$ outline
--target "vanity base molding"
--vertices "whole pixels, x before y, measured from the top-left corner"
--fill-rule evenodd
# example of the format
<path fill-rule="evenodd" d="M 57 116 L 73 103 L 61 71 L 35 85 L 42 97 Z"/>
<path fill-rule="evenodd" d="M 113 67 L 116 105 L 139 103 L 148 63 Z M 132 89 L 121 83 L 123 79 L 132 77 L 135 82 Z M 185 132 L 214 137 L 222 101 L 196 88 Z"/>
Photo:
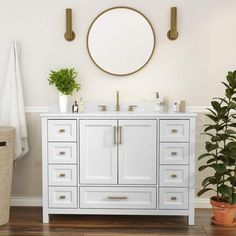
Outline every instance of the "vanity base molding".
<path fill-rule="evenodd" d="M 99 215 L 165 215 L 188 216 L 188 225 L 194 225 L 194 192 L 195 154 L 195 114 L 131 114 L 124 115 L 118 113 L 110 115 L 98 114 L 100 115 L 82 114 L 77 115 L 71 114 L 42 114 L 42 136 L 43 188 L 43 223 L 49 223 L 49 216 L 55 214 L 73 214 L 80 215 L 84 214 Z"/>

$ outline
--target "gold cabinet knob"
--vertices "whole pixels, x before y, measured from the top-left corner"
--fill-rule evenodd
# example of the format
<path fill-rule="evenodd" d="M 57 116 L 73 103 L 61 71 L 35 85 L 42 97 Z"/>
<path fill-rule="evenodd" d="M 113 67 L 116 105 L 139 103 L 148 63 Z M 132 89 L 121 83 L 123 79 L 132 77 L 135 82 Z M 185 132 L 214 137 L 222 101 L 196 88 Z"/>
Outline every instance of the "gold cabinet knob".
<path fill-rule="evenodd" d="M 61 133 L 65 133 L 65 129 L 59 129 L 60 134 Z"/>
<path fill-rule="evenodd" d="M 61 200 L 67 198 L 63 195 L 62 195 L 59 197 Z"/>
<path fill-rule="evenodd" d="M 177 152 L 171 152 L 172 157 L 173 156 L 176 156 L 177 154 Z"/>
<path fill-rule="evenodd" d="M 173 201 L 176 201 L 177 199 L 177 197 L 173 197 L 175 196 L 171 197 L 172 202 Z"/>
<path fill-rule="evenodd" d="M 63 177 L 65 177 L 65 175 L 66 174 L 62 173 L 58 176 Z"/>
<path fill-rule="evenodd" d="M 65 151 L 61 151 L 60 150 L 59 155 L 65 155 Z"/>
<path fill-rule="evenodd" d="M 173 133 L 177 133 L 179 131 L 176 129 L 172 129 L 171 132 Z"/>
<path fill-rule="evenodd" d="M 175 174 L 171 174 L 171 178 L 177 178 L 177 175 Z"/>

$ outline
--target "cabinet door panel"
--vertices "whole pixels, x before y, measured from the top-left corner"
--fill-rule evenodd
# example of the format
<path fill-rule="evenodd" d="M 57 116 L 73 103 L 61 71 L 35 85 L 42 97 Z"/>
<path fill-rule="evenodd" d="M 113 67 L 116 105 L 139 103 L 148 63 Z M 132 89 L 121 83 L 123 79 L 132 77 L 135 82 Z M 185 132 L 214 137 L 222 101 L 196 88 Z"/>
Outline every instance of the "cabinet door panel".
<path fill-rule="evenodd" d="M 115 141 L 117 121 L 115 120 L 81 120 L 80 123 L 80 184 L 117 184 L 117 146 L 114 141 Z"/>
<path fill-rule="evenodd" d="M 157 170 L 156 161 L 156 120 L 119 120 L 119 130 L 118 134 L 119 138 L 119 184 L 156 184 L 156 168 Z"/>

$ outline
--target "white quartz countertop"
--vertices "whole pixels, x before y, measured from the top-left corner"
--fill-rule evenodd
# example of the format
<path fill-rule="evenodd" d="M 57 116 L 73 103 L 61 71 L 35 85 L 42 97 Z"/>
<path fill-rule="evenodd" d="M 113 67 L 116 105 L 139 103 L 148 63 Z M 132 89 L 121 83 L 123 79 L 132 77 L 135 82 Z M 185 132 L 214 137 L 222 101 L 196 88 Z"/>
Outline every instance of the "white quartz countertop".
<path fill-rule="evenodd" d="M 65 113 L 56 112 L 49 113 L 51 112 L 47 113 L 42 113 L 41 116 L 44 117 L 71 117 L 75 118 L 86 117 L 194 117 L 198 114 L 192 113 L 164 113 L 152 112 L 148 113 L 144 112 L 90 112 L 70 113 Z"/>

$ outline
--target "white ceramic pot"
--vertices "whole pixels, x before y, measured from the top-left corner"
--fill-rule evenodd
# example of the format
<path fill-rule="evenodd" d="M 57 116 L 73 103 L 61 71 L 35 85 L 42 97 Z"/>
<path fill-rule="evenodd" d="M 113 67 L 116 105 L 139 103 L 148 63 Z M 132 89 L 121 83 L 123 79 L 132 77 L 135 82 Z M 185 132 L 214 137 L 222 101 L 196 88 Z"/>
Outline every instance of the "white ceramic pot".
<path fill-rule="evenodd" d="M 68 96 L 61 93 L 59 93 L 59 106 L 60 112 L 65 113 L 68 111 Z"/>

